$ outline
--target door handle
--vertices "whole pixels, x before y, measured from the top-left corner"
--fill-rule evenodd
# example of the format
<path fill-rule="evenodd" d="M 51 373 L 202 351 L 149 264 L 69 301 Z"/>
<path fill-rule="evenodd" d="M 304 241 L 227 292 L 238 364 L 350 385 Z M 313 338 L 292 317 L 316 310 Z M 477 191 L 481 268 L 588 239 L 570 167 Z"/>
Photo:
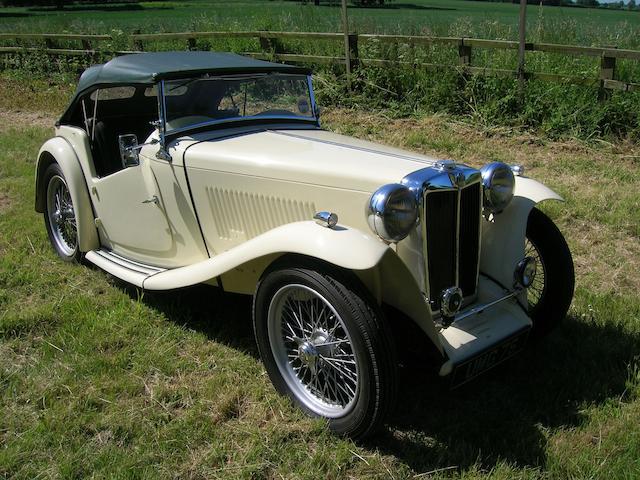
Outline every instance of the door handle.
<path fill-rule="evenodd" d="M 146 200 L 142 201 L 143 204 L 147 204 L 152 203 L 157 205 L 159 204 L 159 200 L 157 196 L 155 194 L 154 196 Z"/>

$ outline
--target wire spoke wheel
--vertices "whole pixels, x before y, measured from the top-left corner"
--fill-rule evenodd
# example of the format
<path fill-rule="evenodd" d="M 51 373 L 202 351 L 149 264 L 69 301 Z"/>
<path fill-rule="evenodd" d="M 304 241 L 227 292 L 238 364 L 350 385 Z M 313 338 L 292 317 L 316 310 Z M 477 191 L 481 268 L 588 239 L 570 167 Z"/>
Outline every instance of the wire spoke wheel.
<path fill-rule="evenodd" d="M 537 265 L 537 272 L 532 284 L 529 288 L 527 294 L 529 314 L 533 325 L 532 335 L 539 338 L 550 332 L 566 315 L 571 304 L 574 290 L 575 280 L 573 263 L 570 250 L 561 232 L 551 219 L 537 208 L 533 208 L 530 213 L 527 224 L 525 247 L 525 255 L 535 258 Z"/>
<path fill-rule="evenodd" d="M 536 308 L 544 294 L 546 289 L 546 284 L 545 280 L 546 274 L 546 267 L 542 256 L 538 247 L 528 238 L 525 239 L 525 257 L 531 257 L 535 259 L 537 267 L 536 275 L 533 282 L 527 291 L 527 298 L 530 311 Z"/>
<path fill-rule="evenodd" d="M 48 182 L 46 195 L 47 203 L 47 217 L 49 224 L 52 238 L 60 252 L 69 257 L 75 254 L 77 247 L 77 230 L 76 219 L 72 199 L 66 182 L 62 176 L 54 174 Z"/>
<path fill-rule="evenodd" d="M 353 406 L 358 394 L 359 388 L 360 367 L 349 333 L 341 317 L 327 300 L 315 290 L 307 286 L 298 284 L 289 284 L 279 289 L 272 298 L 268 312 L 268 327 L 270 343 L 277 366 L 289 388 L 304 405 L 316 414 L 331 418 L 345 415 Z"/>

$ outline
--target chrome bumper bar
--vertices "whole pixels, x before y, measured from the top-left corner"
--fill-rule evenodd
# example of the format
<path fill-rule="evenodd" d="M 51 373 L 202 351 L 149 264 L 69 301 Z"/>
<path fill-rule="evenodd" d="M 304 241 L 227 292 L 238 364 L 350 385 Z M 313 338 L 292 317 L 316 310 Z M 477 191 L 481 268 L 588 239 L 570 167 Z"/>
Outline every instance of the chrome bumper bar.
<path fill-rule="evenodd" d="M 471 316 L 482 314 L 486 310 L 500 303 L 516 297 L 526 289 L 522 288 L 509 292 L 493 301 L 482 304 L 475 305 L 472 307 L 455 315 L 453 320 L 449 326 L 453 325 L 462 320 Z M 437 322 L 439 327 L 443 329 L 446 328 L 440 322 L 438 317 Z"/>

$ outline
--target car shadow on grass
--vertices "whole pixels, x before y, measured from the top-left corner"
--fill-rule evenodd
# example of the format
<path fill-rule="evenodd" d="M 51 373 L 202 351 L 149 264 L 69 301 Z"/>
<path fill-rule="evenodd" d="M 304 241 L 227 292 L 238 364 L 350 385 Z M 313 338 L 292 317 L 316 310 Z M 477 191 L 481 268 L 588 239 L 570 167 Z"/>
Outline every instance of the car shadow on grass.
<path fill-rule="evenodd" d="M 257 348 L 254 340 L 251 316 L 251 296 L 228 293 L 214 287 L 200 285 L 179 290 L 166 292 L 156 292 L 148 291 L 144 293 L 132 286 L 123 283 L 119 285 L 133 298 L 141 298 L 146 305 L 163 313 L 168 320 L 179 325 L 202 333 L 212 340 L 230 347 L 259 359 Z"/>
<path fill-rule="evenodd" d="M 625 398 L 628 375 L 627 366 L 640 349 L 640 336 L 630 334 L 612 326 L 602 326 L 568 317 L 558 329 L 541 341 L 533 342 L 519 355 L 475 380 L 457 389 L 451 390 L 448 383 L 435 375 L 413 368 L 402 368 L 398 407 L 390 419 L 389 429 L 373 440 L 370 446 L 397 457 L 418 472 L 454 467 L 463 471 L 471 465 L 489 470 L 501 461 L 520 467 L 544 467 L 546 463 L 546 440 L 543 434 L 544 429 L 579 426 L 585 419 L 582 409 L 586 406 Z"/>
<path fill-rule="evenodd" d="M 543 430 L 578 426 L 585 420 L 581 411 L 585 405 L 597 405 L 612 399 L 624 399 L 628 375 L 627 366 L 640 349 L 640 336 L 631 334 L 613 326 L 597 325 L 591 321 L 568 317 L 558 329 L 541 341 L 533 342 L 520 354 L 462 387 L 452 390 L 447 379 L 438 377 L 432 370 L 420 365 L 403 366 L 400 370 L 398 406 L 389 419 L 387 429 L 360 445 L 365 448 L 393 455 L 419 473 L 452 467 L 461 472 L 472 466 L 490 470 L 499 462 L 506 462 L 514 466 L 543 467 L 546 463 L 546 441 Z M 250 297 L 225 293 L 216 288 L 198 286 L 178 291 L 155 293 L 146 292 L 142 298 L 145 304 L 163 313 L 169 321 L 203 333 L 212 340 L 221 343 L 258 358 L 252 330 Z M 127 291 L 134 299 L 140 293 L 130 286 Z"/>

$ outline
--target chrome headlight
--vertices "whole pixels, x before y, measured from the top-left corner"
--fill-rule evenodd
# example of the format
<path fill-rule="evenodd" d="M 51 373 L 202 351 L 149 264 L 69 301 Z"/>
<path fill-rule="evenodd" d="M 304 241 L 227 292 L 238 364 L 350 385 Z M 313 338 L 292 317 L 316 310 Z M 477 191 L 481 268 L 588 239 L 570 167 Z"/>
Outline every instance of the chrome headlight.
<path fill-rule="evenodd" d="M 381 187 L 372 194 L 366 206 L 366 214 L 368 223 L 371 230 L 384 240 L 390 242 L 397 242 L 405 238 L 415 225 L 418 213 L 418 207 L 415 194 L 406 186 L 399 184 L 388 184 Z"/>
<path fill-rule="evenodd" d="M 512 200 L 515 186 L 515 178 L 512 169 L 506 164 L 499 162 L 494 162 L 484 166 L 480 169 L 484 187 L 484 208 L 486 212 L 493 213 L 498 213 L 505 209 Z"/>

